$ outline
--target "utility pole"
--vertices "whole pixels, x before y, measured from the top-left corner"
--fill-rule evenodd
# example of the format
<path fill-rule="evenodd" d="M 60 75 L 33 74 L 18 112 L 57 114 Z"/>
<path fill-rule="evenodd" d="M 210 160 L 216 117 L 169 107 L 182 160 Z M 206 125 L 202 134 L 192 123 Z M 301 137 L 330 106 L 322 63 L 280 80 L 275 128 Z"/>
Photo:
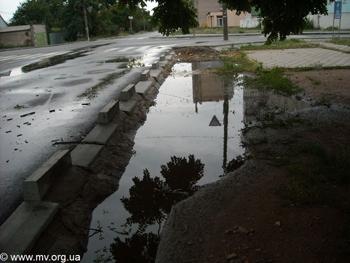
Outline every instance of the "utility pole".
<path fill-rule="evenodd" d="M 84 22 L 85 24 L 86 38 L 87 36 L 88 41 L 90 41 L 89 32 L 88 25 L 87 14 L 85 5 L 83 5 Z"/>
<path fill-rule="evenodd" d="M 226 4 L 223 3 L 222 5 L 223 21 L 223 40 L 228 40 L 228 30 L 227 13 L 227 9 Z"/>

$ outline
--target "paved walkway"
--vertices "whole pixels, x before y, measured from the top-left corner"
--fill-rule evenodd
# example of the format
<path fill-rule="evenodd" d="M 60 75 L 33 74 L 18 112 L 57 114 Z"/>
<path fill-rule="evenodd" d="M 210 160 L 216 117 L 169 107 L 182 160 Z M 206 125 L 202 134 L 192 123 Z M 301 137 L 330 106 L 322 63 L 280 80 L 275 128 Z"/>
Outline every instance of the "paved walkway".
<path fill-rule="evenodd" d="M 331 43 L 320 43 L 320 44 L 333 49 L 338 49 L 339 51 L 322 48 L 305 48 L 295 49 L 273 50 L 268 50 L 248 51 L 246 52 L 249 58 L 257 61 L 262 62 L 263 66 L 270 68 L 277 66 L 291 68 L 298 67 L 321 66 L 350 66 L 350 53 L 345 53 L 341 51 L 350 52 L 350 47 L 346 46 L 330 44 Z"/>

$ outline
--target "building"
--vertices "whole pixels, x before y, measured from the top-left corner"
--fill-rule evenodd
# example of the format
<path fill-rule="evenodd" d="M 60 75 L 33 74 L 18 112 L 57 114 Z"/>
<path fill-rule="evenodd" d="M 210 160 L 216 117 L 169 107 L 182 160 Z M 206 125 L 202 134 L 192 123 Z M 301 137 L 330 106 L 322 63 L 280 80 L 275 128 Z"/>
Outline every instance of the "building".
<path fill-rule="evenodd" d="M 217 2 L 219 1 L 211 0 L 193 0 L 193 3 L 198 12 L 198 16 L 197 18 L 198 24 L 202 27 L 219 27 L 223 26 L 222 5 Z M 227 10 L 227 18 L 228 26 L 239 27 L 256 27 L 259 23 L 258 14 L 257 12 L 247 13 L 242 13 L 239 15 L 236 14 L 236 11 Z"/>
<path fill-rule="evenodd" d="M 343 29 L 350 29 L 350 0 L 343 0 L 335 2 L 331 2 L 328 0 L 327 8 L 328 12 L 328 16 L 320 15 L 309 15 L 308 18 L 309 19 L 313 21 L 315 27 L 318 28 L 324 29 L 333 26 L 333 22 L 335 6 L 337 2 L 341 2 L 341 11 L 342 9 L 341 16 L 341 22 L 340 19 L 335 19 L 334 22 L 334 26 L 338 28 L 339 28 L 339 22 L 340 24 L 340 28 Z"/>
<path fill-rule="evenodd" d="M 0 28 L 4 28 L 8 26 L 6 21 L 5 21 L 1 15 L 0 16 Z"/>
<path fill-rule="evenodd" d="M 22 26 L 12 26 L 8 27 L 0 28 L 0 45 L 3 46 L 43 46 L 47 45 L 47 38 L 46 29 L 45 25 L 24 25 Z"/>

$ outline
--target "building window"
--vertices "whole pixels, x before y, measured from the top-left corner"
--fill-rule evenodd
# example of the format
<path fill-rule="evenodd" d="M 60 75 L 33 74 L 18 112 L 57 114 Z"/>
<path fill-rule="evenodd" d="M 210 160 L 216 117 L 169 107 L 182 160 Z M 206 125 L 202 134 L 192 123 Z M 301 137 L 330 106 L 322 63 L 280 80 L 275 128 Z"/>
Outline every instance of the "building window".
<path fill-rule="evenodd" d="M 218 27 L 222 27 L 223 25 L 223 20 L 222 16 L 217 16 L 217 25 Z"/>
<path fill-rule="evenodd" d="M 343 3 L 346 4 L 347 2 L 347 0 L 343 0 Z"/>

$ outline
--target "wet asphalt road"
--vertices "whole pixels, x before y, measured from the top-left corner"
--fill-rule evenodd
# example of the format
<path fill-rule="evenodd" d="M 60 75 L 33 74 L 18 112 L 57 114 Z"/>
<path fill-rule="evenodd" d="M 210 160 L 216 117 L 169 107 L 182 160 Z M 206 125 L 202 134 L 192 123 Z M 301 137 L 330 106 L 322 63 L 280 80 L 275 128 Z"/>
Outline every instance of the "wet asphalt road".
<path fill-rule="evenodd" d="M 118 99 L 121 90 L 130 83 L 137 82 L 141 72 L 159 58 L 160 54 L 167 49 L 177 45 L 216 45 L 257 42 L 261 42 L 266 39 L 261 36 L 242 36 L 231 38 L 230 42 L 223 42 L 221 37 L 195 38 L 191 37 L 181 38 L 161 38 L 156 32 L 126 37 L 45 47 L 13 50 L 0 52 L 0 73 L 13 73 L 9 76 L 0 78 L 0 175 L 0 224 L 2 224 L 14 209 L 18 206 L 22 199 L 22 183 L 27 178 L 58 150 L 71 147 L 67 145 L 53 146 L 55 142 L 80 141 L 92 128 L 95 124 L 98 112 L 111 100 Z M 83 55 L 59 64 L 25 73 L 21 73 L 20 68 L 33 62 L 46 61 L 51 57 L 59 55 L 69 54 L 79 50 Z M 128 70 L 119 67 L 126 62 L 105 63 L 118 57 L 133 58 L 146 67 L 135 67 Z M 113 84 L 97 89 L 97 93 L 91 94 L 91 89 L 113 73 L 119 73 L 120 77 L 115 79 Z"/>

